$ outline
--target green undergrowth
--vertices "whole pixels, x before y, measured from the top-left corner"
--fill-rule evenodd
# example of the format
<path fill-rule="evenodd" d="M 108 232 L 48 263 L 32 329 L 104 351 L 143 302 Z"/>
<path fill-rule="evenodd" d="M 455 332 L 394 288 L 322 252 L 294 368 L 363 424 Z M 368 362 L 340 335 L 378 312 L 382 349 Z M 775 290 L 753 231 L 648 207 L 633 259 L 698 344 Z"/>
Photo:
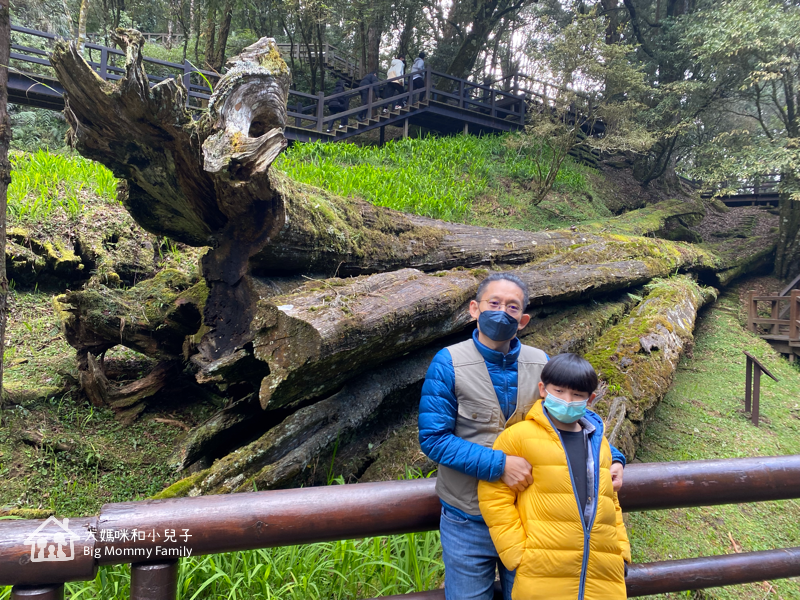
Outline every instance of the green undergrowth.
<path fill-rule="evenodd" d="M 778 355 L 767 343 L 743 329 L 739 291 L 735 288 L 725 292 L 698 320 L 693 352 L 681 359 L 672 387 L 658 408 L 644 436 L 637 460 L 655 462 L 795 454 L 800 453 L 800 371 Z M 739 504 L 628 514 L 627 519 L 635 563 L 754 551 L 797 546 L 800 539 L 800 500 Z M 693 598 L 728 600 L 776 598 L 800 599 L 800 580 L 773 581 L 774 590 L 770 593 L 768 584 L 759 583 L 706 590 Z M 777 384 L 764 375 L 761 380 L 761 419 L 759 427 L 755 427 L 744 412 L 745 359 L 743 349 L 751 352 L 779 378 Z M 661 597 L 688 597 L 684 594 L 669 594 Z"/>
<path fill-rule="evenodd" d="M 276 167 L 297 181 L 321 187 L 338 195 L 359 197 L 374 204 L 436 218 L 493 226 L 541 229 L 610 216 L 608 209 L 591 195 L 587 175 L 591 170 L 568 159 L 561 167 L 552 194 L 537 207 L 532 206 L 533 194 L 526 188 L 533 175 L 534 164 L 518 134 L 480 137 L 465 135 L 392 141 L 381 147 L 358 146 L 353 144 L 295 144 L 276 161 Z"/>
<path fill-rule="evenodd" d="M 50 153 L 45 150 L 39 150 L 34 153 L 11 153 L 12 180 L 8 190 L 8 214 L 20 222 L 46 219 L 60 208 L 73 218 L 77 218 L 86 208 L 86 203 L 97 202 L 116 203 L 116 179 L 108 169 L 99 163 L 76 155 Z"/>

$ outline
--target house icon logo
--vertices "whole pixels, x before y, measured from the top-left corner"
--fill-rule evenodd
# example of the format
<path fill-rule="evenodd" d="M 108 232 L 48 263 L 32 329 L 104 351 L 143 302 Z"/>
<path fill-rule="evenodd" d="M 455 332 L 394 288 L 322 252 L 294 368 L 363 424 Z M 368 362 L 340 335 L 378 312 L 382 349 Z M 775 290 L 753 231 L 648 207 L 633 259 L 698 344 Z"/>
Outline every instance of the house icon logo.
<path fill-rule="evenodd" d="M 74 541 L 80 537 L 69 529 L 69 519 L 65 518 L 61 521 L 51 516 L 30 535 L 24 540 L 24 544 L 31 545 L 31 562 L 65 561 L 74 560 Z"/>

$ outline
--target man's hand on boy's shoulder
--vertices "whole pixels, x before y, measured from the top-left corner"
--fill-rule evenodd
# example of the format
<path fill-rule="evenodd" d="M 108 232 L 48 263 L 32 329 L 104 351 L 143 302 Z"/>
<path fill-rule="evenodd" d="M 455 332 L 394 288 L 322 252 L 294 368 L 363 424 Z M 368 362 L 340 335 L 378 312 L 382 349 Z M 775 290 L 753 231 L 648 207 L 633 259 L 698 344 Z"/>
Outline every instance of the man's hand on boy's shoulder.
<path fill-rule="evenodd" d="M 527 487 L 533 483 L 532 472 L 532 467 L 528 461 L 522 457 L 510 455 L 506 455 L 505 468 L 501 479 L 509 488 L 518 493 L 524 491 Z"/>
<path fill-rule="evenodd" d="M 612 480 L 612 485 L 615 492 L 619 492 L 623 484 L 623 465 L 618 462 L 613 462 L 610 468 L 610 472 Z"/>

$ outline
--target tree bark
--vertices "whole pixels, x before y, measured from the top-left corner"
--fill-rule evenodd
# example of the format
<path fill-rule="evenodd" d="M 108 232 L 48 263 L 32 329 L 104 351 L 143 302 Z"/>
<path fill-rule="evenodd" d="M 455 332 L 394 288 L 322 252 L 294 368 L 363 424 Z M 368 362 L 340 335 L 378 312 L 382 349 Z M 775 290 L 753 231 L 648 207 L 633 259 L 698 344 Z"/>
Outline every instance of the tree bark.
<path fill-rule="evenodd" d="M 780 224 L 775 263 L 775 274 L 782 279 L 789 279 L 800 273 L 800 202 L 791 198 L 789 193 L 785 192 L 780 194 L 779 207 Z M 800 189 L 800 179 L 794 173 L 784 173 L 781 177 L 783 184 L 795 190 Z"/>
<path fill-rule="evenodd" d="M 631 461 L 634 457 L 646 425 L 669 388 L 680 357 L 693 343 L 693 331 L 698 310 L 714 296 L 714 290 L 701 288 L 686 276 L 679 276 L 654 284 L 647 295 L 628 317 L 605 333 L 586 356 L 614 393 L 606 393 L 593 407 L 604 419 L 607 425 L 607 436 Z"/>
<path fill-rule="evenodd" d="M 0 247 L 6 249 L 6 239 L 7 191 L 11 181 L 11 167 L 8 157 L 8 151 L 11 138 L 11 124 L 7 109 L 8 91 L 8 68 L 10 56 L 10 11 L 9 0 L 0 0 Z M 0 409 L 4 405 L 5 397 L 3 389 L 3 361 L 5 346 L 5 334 L 7 318 L 8 294 L 8 281 L 6 271 L 6 260 L 0 266 Z"/>
<path fill-rule="evenodd" d="M 267 431 L 255 441 L 240 448 L 201 471 L 189 476 L 158 494 L 156 498 L 201 493 L 224 493 L 252 489 L 254 482 L 261 490 L 293 485 L 311 462 L 330 453 L 335 445 L 341 452 L 351 440 L 355 443 L 383 420 L 394 406 L 417 405 L 421 386 L 433 355 L 444 346 L 469 338 L 471 329 L 390 362 L 355 378 L 332 396 L 307 408 L 296 411 L 274 428 L 264 427 Z M 576 305 L 565 308 L 550 307 L 547 315 L 539 315 L 544 309 L 533 310 L 531 323 L 522 333 L 521 342 L 541 348 L 551 354 L 584 349 L 625 315 L 635 303 L 625 294 L 616 294 L 589 305 Z M 235 436 L 247 414 L 244 404 L 224 410 L 192 432 L 181 448 L 176 466 L 183 470 L 205 454 L 209 465 L 221 440 Z M 420 452 L 415 439 L 409 446 Z M 336 471 L 346 477 L 352 473 Z"/>
<path fill-rule="evenodd" d="M 211 64 L 212 68 L 216 71 L 221 71 L 224 64 L 225 65 L 227 42 L 229 36 L 233 12 L 233 4 L 232 0 L 226 0 L 223 9 L 222 19 L 219 25 L 219 31 L 216 42 L 216 46 Z"/>

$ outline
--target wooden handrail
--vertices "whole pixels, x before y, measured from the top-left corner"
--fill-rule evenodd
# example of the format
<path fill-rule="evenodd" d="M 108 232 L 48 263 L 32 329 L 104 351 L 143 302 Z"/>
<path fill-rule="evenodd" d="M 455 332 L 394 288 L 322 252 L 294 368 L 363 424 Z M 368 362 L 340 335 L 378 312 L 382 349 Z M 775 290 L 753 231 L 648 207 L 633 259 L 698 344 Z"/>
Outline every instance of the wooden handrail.
<path fill-rule="evenodd" d="M 196 555 L 430 530 L 438 528 L 440 507 L 433 478 L 416 480 L 333 486 L 111 504 L 103 506 L 99 516 L 73 519 L 61 527 L 76 536 L 73 544 L 74 560 L 59 562 L 31 562 L 32 543 L 38 530 L 48 521 L 13 520 L 0 522 L 0 585 L 32 585 L 92 579 L 99 564 L 143 563 L 174 558 L 184 548 Z M 635 511 L 784 499 L 800 497 L 800 455 L 789 456 L 662 463 L 632 464 L 626 468 L 625 484 L 619 497 L 625 511 Z"/>

